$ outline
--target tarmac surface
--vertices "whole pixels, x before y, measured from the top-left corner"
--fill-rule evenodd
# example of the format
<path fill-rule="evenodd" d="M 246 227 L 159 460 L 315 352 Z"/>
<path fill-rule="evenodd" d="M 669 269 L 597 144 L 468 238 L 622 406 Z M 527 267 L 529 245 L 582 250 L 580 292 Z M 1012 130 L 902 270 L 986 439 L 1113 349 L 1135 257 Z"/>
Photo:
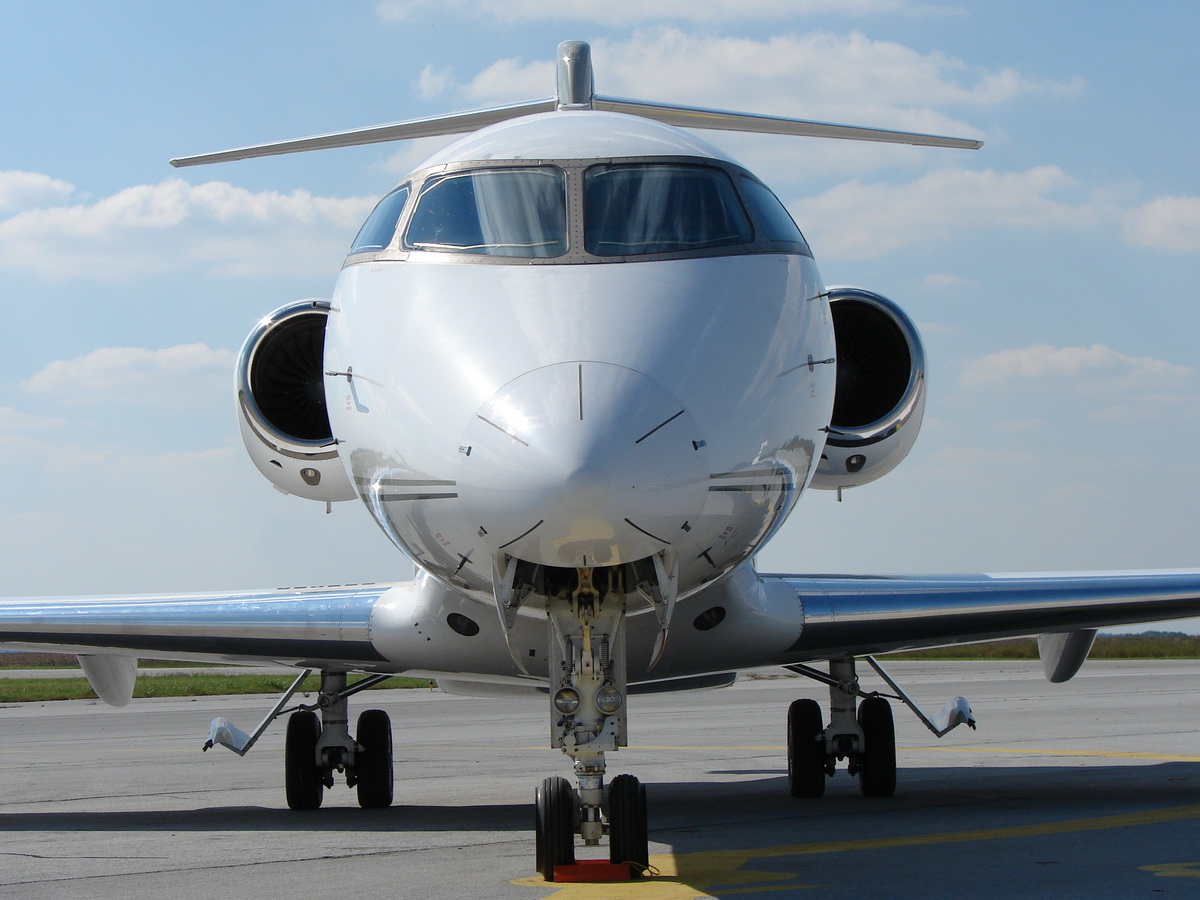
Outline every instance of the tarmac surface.
<path fill-rule="evenodd" d="M 930 713 L 958 693 L 969 697 L 980 729 L 961 727 L 939 741 L 902 707 L 896 710 L 901 775 L 893 798 L 862 798 L 855 780 L 840 771 L 820 800 L 794 800 L 787 792 L 783 747 L 786 706 L 798 696 L 827 700 L 824 687 L 796 677 L 750 678 L 726 690 L 631 698 L 631 747 L 610 756 L 609 775 L 631 771 L 649 785 L 651 861 L 662 874 L 627 885 L 546 885 L 533 871 L 532 796 L 544 775 L 570 774 L 568 760 L 546 747 L 549 716 L 544 698 L 469 699 L 424 690 L 371 692 L 351 700 L 352 718 L 369 704 L 391 713 L 396 747 L 396 805 L 387 810 L 361 811 L 352 791 L 339 784 L 315 813 L 290 813 L 282 798 L 283 722 L 277 723 L 244 759 L 222 748 L 201 753 L 211 717 L 222 715 L 250 730 L 274 701 L 265 696 L 136 701 L 120 710 L 84 700 L 0 706 L 0 897 L 45 898 L 338 897 L 688 900 L 692 898 L 1200 897 L 1200 662 L 1092 662 L 1065 686 L 1046 683 L 1037 662 L 967 663 L 894 662 L 888 669 Z M 886 689 L 864 665 L 863 688 Z"/>

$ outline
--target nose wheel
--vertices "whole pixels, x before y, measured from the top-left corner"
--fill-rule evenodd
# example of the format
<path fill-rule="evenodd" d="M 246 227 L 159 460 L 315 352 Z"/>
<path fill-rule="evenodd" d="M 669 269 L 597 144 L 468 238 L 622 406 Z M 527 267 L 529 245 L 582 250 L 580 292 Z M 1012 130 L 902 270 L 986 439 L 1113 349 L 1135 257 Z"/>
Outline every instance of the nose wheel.
<path fill-rule="evenodd" d="M 537 871 L 548 881 L 554 881 L 554 870 L 556 866 L 573 864 L 575 860 L 574 845 L 575 825 L 579 803 L 576 794 L 565 777 L 547 777 L 535 791 L 535 851 Z"/>
<path fill-rule="evenodd" d="M 607 583 L 602 591 L 591 569 L 579 569 L 571 592 L 546 600 L 549 619 L 549 684 L 552 744 L 573 759 L 577 787 L 560 777 L 546 778 L 537 789 L 535 798 L 536 868 L 547 881 L 555 881 L 555 867 L 575 864 L 576 834 L 584 847 L 598 847 L 608 835 L 610 865 L 627 865 L 628 877 L 639 877 L 649 868 L 646 788 L 634 777 L 623 773 L 605 786 L 606 754 L 626 745 L 625 595 L 620 586 Z M 583 860 L 579 866 L 603 864 L 603 860 Z"/>
<path fill-rule="evenodd" d="M 637 878 L 649 868 L 646 790 L 636 777 L 626 774 L 615 777 L 609 787 L 609 805 L 608 812 L 610 839 L 610 862 L 616 864 L 627 863 L 631 864 L 631 876 Z"/>
<path fill-rule="evenodd" d="M 555 881 L 555 867 L 576 864 L 575 839 L 583 813 L 579 795 L 565 778 L 555 776 L 544 779 L 535 792 L 535 840 L 536 868 L 546 881 Z M 649 867 L 646 789 L 635 776 L 624 774 L 614 778 L 609 787 L 606 808 L 609 843 L 609 862 L 615 865 L 627 864 L 632 878 L 639 878 Z"/>

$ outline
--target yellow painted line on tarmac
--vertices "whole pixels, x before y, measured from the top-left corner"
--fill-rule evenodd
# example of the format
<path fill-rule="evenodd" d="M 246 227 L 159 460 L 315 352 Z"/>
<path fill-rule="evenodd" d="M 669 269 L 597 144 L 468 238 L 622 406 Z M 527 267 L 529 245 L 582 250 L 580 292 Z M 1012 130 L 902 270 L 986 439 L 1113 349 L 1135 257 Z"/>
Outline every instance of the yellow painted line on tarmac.
<path fill-rule="evenodd" d="M 1180 877 L 1200 879 L 1200 862 L 1191 862 L 1189 863 L 1179 863 L 1148 865 L 1139 868 L 1161 877 Z"/>
<path fill-rule="evenodd" d="M 786 746 L 705 746 L 691 745 L 684 747 L 678 747 L 643 745 L 632 745 L 624 749 L 643 750 L 700 750 L 707 751 L 711 750 L 738 751 L 742 750 L 751 751 L 786 751 Z"/>
<path fill-rule="evenodd" d="M 1110 757 L 1116 760 L 1157 760 L 1169 762 L 1200 762 L 1200 756 L 1183 756 L 1179 754 L 1145 754 L 1141 752 L 1127 752 L 1115 750 L 1048 750 L 1041 748 L 1019 748 L 1015 746 L 899 746 L 899 752 L 930 752 L 934 754 L 1016 754 L 1028 756 L 1089 756 Z M 785 745 L 741 745 L 735 746 L 717 745 L 658 746 L 647 744 L 633 744 L 621 750 L 667 750 L 672 752 L 726 750 L 777 751 L 782 753 L 788 751 Z M 536 746 L 505 746 L 489 749 L 504 752 L 533 752 L 537 750 L 553 750 L 544 744 Z M 406 744 L 408 750 L 430 750 L 443 751 L 464 749 L 462 745 L 446 746 L 427 746 L 420 744 Z M 401 748 L 402 744 L 396 744 L 397 750 Z M 469 748 L 475 750 L 481 750 L 486 748 Z"/>
<path fill-rule="evenodd" d="M 1025 748 L 965 747 L 917 747 L 907 749 L 911 751 L 946 752 L 950 753 L 1013 754 L 1035 756 L 1061 756 L 1140 759 L 1182 762 L 1200 762 L 1200 756 L 1196 756 L 1142 752 L 1100 751 L 1053 749 Z"/>
<path fill-rule="evenodd" d="M 983 754 L 992 753 L 1037 756 L 1060 756 L 1120 758 L 1186 762 L 1200 762 L 1200 756 L 1143 752 L 1074 750 L 1060 749 L 1032 748 L 964 747 L 941 747 L 933 746 L 901 747 L 897 748 L 901 752 L 972 753 Z M 632 745 L 621 749 L 683 752 L 688 751 L 770 751 L 787 752 L 784 745 L 742 745 L 736 746 L 714 745 L 661 746 L 647 745 Z M 548 749 L 545 745 L 503 749 L 527 752 Z M 422 747 L 418 749 L 463 749 L 462 747 L 440 748 Z"/>
<path fill-rule="evenodd" d="M 753 860 L 873 850 L 921 847 L 1014 838 L 1025 838 L 1149 825 L 1200 818 L 1200 804 L 1085 819 L 986 829 L 851 840 L 756 849 L 710 851 L 677 855 L 669 854 L 652 856 L 649 863 L 659 874 L 633 882 L 618 884 L 551 884 L 537 876 L 512 881 L 516 885 L 555 890 L 548 896 L 557 900 L 697 900 L 734 894 L 806 889 L 818 886 L 795 883 L 798 874 L 760 871 L 741 871 L 742 866 Z M 1178 877 L 1200 876 L 1200 863 L 1178 863 L 1144 868 L 1159 875 Z"/>
<path fill-rule="evenodd" d="M 786 752 L 786 746 L 718 746 L 698 745 L 676 746 L 632 745 L 621 749 L 632 750 L 680 751 L 771 751 Z"/>

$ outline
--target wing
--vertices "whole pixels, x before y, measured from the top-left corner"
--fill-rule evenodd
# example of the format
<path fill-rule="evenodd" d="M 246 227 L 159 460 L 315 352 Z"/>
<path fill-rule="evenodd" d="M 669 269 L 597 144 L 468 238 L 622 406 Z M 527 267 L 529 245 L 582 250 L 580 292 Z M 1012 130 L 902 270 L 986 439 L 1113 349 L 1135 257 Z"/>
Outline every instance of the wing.
<path fill-rule="evenodd" d="M 1200 616 L 1200 570 L 1032 575 L 863 576 L 754 574 L 749 566 L 687 601 L 698 609 L 716 601 L 744 611 L 748 629 L 705 649 L 706 658 L 679 667 L 678 675 L 892 651 Z M 430 647 L 432 657 L 416 657 L 412 651 L 427 644 L 423 637 L 399 655 L 388 638 L 409 623 L 453 614 L 478 617 L 480 606 L 448 586 L 429 578 L 409 583 L 247 592 L 150 596 L 31 598 L 0 601 L 0 643 L 83 654 L 102 652 L 161 658 L 276 663 L 300 667 L 400 671 L 407 668 L 463 672 L 465 659 L 453 653 L 439 666 L 440 640 Z M 503 642 L 488 616 L 481 623 L 491 653 L 474 652 L 473 668 L 483 673 L 505 674 L 511 667 L 507 651 L 492 659 Z M 518 631 L 533 630 L 537 622 L 521 620 Z M 400 666 L 397 656 L 412 657 Z"/>
<path fill-rule="evenodd" d="M 854 656 L 940 645 L 1065 632 L 1200 616 L 1200 569 L 1144 572 L 872 577 L 761 575 L 765 586 L 787 585 L 799 598 L 803 611 L 801 634 L 787 652 L 797 660 Z"/>
<path fill-rule="evenodd" d="M 274 663 L 315 668 L 378 669 L 386 662 L 370 639 L 371 615 L 378 600 L 398 585 L 375 585 L 315 589 L 153 596 L 73 597 L 12 599 L 0 602 L 0 642 L 34 648 L 84 654 L 102 652 L 162 658 Z"/>

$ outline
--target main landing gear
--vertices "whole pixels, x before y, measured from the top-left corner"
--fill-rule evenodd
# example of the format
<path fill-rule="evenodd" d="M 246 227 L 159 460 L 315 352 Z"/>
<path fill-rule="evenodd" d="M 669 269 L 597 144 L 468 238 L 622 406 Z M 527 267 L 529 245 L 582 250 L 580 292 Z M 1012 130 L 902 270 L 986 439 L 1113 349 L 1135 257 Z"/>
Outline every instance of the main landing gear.
<path fill-rule="evenodd" d="M 831 659 L 827 675 L 809 666 L 797 664 L 784 666 L 789 670 L 829 685 L 831 702 L 831 722 L 823 728 L 820 709 L 815 700 L 801 699 L 790 705 L 788 717 L 788 771 L 790 791 L 794 797 L 819 797 L 824 793 L 825 777 L 834 775 L 838 760 L 847 760 L 849 774 L 858 775 L 861 791 L 868 796 L 891 796 L 896 788 L 895 732 L 889 698 L 901 701 L 939 739 L 960 724 L 976 727 L 974 715 L 965 697 L 954 697 L 935 715 L 927 715 L 873 656 L 862 657 L 895 693 L 890 695 L 860 691 L 853 658 Z M 855 715 L 855 700 L 862 697 Z"/>
<path fill-rule="evenodd" d="M 826 777 L 834 774 L 838 760 L 846 760 L 849 774 L 858 776 L 861 791 L 865 796 L 880 797 L 892 796 L 896 786 L 896 754 L 894 726 L 891 706 L 886 698 L 877 694 L 864 695 L 859 688 L 854 658 L 831 660 L 829 676 L 807 666 L 786 667 L 829 685 L 831 722 L 824 727 L 819 704 L 811 699 L 796 700 L 789 708 L 787 732 L 789 789 L 793 797 L 814 798 L 824 795 Z"/>
<path fill-rule="evenodd" d="M 575 864 L 575 835 L 579 834 L 585 846 L 598 846 L 606 832 L 609 839 L 609 861 L 613 864 L 629 864 L 630 877 L 638 878 L 649 868 L 646 789 L 633 775 L 619 775 L 604 789 L 605 753 L 626 745 L 624 620 L 626 596 L 617 584 L 593 585 L 591 569 L 579 569 L 577 583 L 567 596 L 549 598 L 547 606 L 551 622 L 550 655 L 551 736 L 553 744 L 573 759 L 577 790 L 563 777 L 546 777 L 535 793 L 536 868 L 547 881 L 555 881 L 555 867 Z"/>
<path fill-rule="evenodd" d="M 315 810 L 321 805 L 325 788 L 334 786 L 336 773 L 344 774 L 347 786 L 356 787 L 359 804 L 365 808 L 389 807 L 393 800 L 393 761 L 391 722 L 383 710 L 366 710 L 358 718 L 356 738 L 351 736 L 348 727 L 347 701 L 350 696 L 393 677 L 390 673 L 367 676 L 349 687 L 345 671 L 322 671 L 317 704 L 285 708 L 313 670 L 303 670 L 252 732 L 245 733 L 224 717 L 213 719 L 204 751 L 220 743 L 242 757 L 248 752 L 276 718 L 290 711 L 285 746 L 285 787 L 288 806 L 295 810 Z"/>
<path fill-rule="evenodd" d="M 302 707 L 290 715 L 287 726 L 285 750 L 285 786 L 288 806 L 294 810 L 313 810 L 321 806 L 325 787 L 333 788 L 336 773 L 344 774 L 347 786 L 356 788 L 359 805 L 364 808 L 382 808 L 390 806 L 393 800 L 393 767 L 391 720 L 384 710 L 372 709 L 362 712 L 358 718 L 356 736 L 352 737 L 348 728 L 347 698 L 362 688 L 363 681 L 347 689 L 345 673 L 323 672 L 317 706 L 320 716 L 312 709 Z M 372 684 L 381 678 L 368 679 Z"/>

